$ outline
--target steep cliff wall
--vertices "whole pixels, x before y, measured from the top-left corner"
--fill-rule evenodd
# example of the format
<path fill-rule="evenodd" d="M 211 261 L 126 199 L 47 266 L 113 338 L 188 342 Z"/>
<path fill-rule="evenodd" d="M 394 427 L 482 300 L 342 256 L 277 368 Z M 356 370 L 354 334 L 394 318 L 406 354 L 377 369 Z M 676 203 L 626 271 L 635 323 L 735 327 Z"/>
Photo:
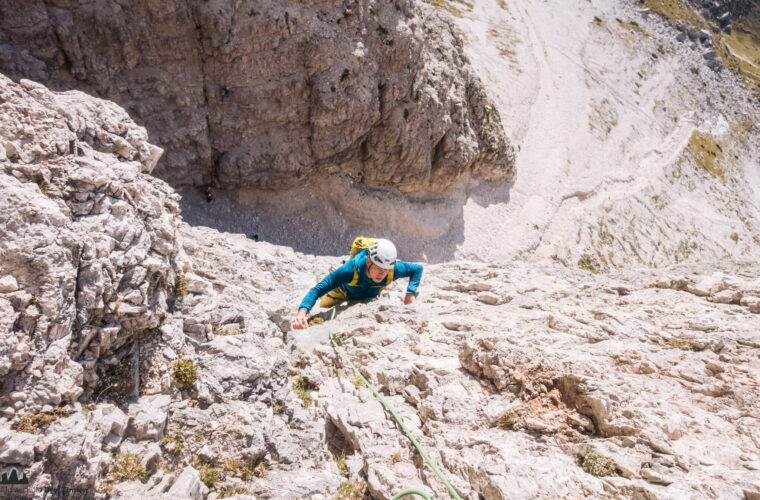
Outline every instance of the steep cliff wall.
<path fill-rule="evenodd" d="M 0 4 L 0 70 L 12 78 L 29 77 L 60 89 L 79 88 L 122 104 L 166 152 L 154 173 L 178 187 L 212 184 L 222 188 L 284 189 L 302 185 L 325 171 L 349 177 L 357 184 L 421 196 L 442 192 L 467 173 L 484 180 L 509 181 L 513 175 L 513 154 L 501 127 L 499 116 L 463 56 L 461 39 L 451 24 L 441 21 L 432 5 L 412 0 L 366 2 L 325 0 L 304 2 L 267 0 L 139 2 L 12 0 Z"/>
<path fill-rule="evenodd" d="M 2 280 L 0 343 L 0 401 L 5 401 L 15 387 L 31 386 L 35 389 L 14 400 L 6 415 L 22 410 L 39 411 L 46 406 L 72 402 L 97 382 L 96 363 L 110 357 L 145 331 L 157 328 L 167 313 L 169 289 L 174 289 L 175 229 L 178 223 L 178 197 L 165 183 L 147 175 L 160 156 L 161 150 L 147 143 L 145 130 L 135 125 L 122 109 L 109 102 L 96 100 L 79 92 L 55 94 L 38 84 L 25 80 L 18 86 L 0 74 L 0 221 L 0 273 Z"/>

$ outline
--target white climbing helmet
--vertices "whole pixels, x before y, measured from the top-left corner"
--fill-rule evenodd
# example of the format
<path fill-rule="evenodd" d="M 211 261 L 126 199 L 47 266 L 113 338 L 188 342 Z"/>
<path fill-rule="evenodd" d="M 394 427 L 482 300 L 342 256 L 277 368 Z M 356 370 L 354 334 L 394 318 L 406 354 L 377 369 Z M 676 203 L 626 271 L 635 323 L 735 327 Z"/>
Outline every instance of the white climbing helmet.
<path fill-rule="evenodd" d="M 383 269 L 389 270 L 393 268 L 397 257 L 397 251 L 395 245 L 390 241 L 386 239 L 380 239 L 370 246 L 369 253 L 370 260 L 373 264 Z"/>

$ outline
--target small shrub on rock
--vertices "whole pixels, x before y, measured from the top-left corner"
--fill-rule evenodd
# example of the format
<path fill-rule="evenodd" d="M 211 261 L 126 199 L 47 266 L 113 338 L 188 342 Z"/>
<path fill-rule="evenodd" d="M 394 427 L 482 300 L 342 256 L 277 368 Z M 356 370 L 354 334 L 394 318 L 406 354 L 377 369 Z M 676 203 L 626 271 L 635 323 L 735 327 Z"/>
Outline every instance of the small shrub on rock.
<path fill-rule="evenodd" d="M 514 430 L 515 421 L 513 416 L 510 412 L 506 412 L 499 416 L 498 423 L 498 427 L 504 430 Z"/>
<path fill-rule="evenodd" d="M 117 364 L 107 369 L 100 378 L 94 390 L 96 397 L 96 403 L 103 397 L 107 398 L 114 402 L 118 403 L 124 401 L 131 395 L 134 388 L 134 379 L 132 373 L 130 361 L 124 358 Z"/>
<path fill-rule="evenodd" d="M 175 282 L 175 293 L 179 298 L 187 294 L 188 288 L 189 279 L 184 276 L 178 276 Z"/>
<path fill-rule="evenodd" d="M 178 360 L 174 362 L 174 368 L 173 375 L 176 382 L 180 387 L 188 391 L 198 379 L 197 368 L 192 360 Z"/>
<path fill-rule="evenodd" d="M 620 475 L 620 471 L 617 465 L 613 460 L 595 452 L 590 452 L 585 455 L 577 457 L 579 464 L 584 471 L 596 477 L 615 477 Z"/>

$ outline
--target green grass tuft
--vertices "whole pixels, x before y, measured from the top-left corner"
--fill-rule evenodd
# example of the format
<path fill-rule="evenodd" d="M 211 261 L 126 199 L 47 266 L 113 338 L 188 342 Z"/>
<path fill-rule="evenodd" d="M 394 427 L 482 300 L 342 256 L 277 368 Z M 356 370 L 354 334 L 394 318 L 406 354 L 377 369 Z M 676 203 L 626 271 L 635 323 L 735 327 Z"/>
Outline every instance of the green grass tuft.
<path fill-rule="evenodd" d="M 345 481 L 339 487 L 337 499 L 340 500 L 361 500 L 364 496 L 367 485 L 364 481 Z"/>
<path fill-rule="evenodd" d="M 164 435 L 161 441 L 161 447 L 165 450 L 169 452 L 174 455 L 180 455 L 184 448 L 184 436 L 181 430 L 177 430 L 175 431 Z"/>
<path fill-rule="evenodd" d="M 577 263 L 580 268 L 595 274 L 601 273 L 600 264 L 588 254 L 583 254 L 581 258 Z"/>
<path fill-rule="evenodd" d="M 197 461 L 196 466 L 200 474 L 200 479 L 208 488 L 212 490 L 216 489 L 219 478 L 219 473 L 217 469 L 211 464 L 200 461 Z"/>
<path fill-rule="evenodd" d="M 53 422 L 59 418 L 69 416 L 70 412 L 63 408 L 57 408 L 49 412 L 42 413 L 31 415 L 23 415 L 17 423 L 13 426 L 13 430 L 26 433 L 37 434 Z"/>
<path fill-rule="evenodd" d="M 349 471 L 346 462 L 346 458 L 344 453 L 341 453 L 340 455 L 332 457 L 338 467 L 340 474 L 345 477 L 349 477 Z"/>
<path fill-rule="evenodd" d="M 119 453 L 114 458 L 111 468 L 110 476 L 113 482 L 120 482 L 132 480 L 138 480 L 145 484 L 149 474 L 141 459 L 138 455 L 130 453 Z"/>
<path fill-rule="evenodd" d="M 243 487 L 237 486 L 230 486 L 232 487 L 227 487 L 220 491 L 218 498 L 226 498 L 238 495 L 253 495 L 250 491 Z"/>
<path fill-rule="evenodd" d="M 304 376 L 299 376 L 293 385 L 293 390 L 297 397 L 303 402 L 304 408 L 308 409 L 312 402 L 311 391 L 317 387 Z"/>

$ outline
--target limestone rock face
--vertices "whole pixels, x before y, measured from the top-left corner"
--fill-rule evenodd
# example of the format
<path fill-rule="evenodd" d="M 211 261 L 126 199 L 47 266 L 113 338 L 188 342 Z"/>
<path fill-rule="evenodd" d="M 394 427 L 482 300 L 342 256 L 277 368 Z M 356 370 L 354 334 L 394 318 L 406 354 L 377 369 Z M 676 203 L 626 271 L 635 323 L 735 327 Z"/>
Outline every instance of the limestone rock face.
<path fill-rule="evenodd" d="M 29 80 L 16 84 L 0 74 L 0 143 L 4 152 L 0 160 L 0 273 L 3 285 L 0 294 L 0 375 L 3 381 L 0 396 L 6 415 L 23 414 L 74 401 L 97 381 L 96 365 L 115 363 L 111 356 L 140 333 L 159 326 L 167 310 L 167 290 L 174 287 L 172 264 L 177 251 L 175 239 L 179 199 L 166 184 L 147 175 L 155 165 L 162 150 L 148 143 L 145 129 L 135 125 L 121 108 L 76 92 L 57 94 Z"/>
<path fill-rule="evenodd" d="M 426 266 L 416 303 L 403 306 L 405 282 L 392 284 L 378 301 L 339 310 L 332 331 L 352 361 L 393 406 L 411 432 L 462 498 L 512 498 L 517 490 L 530 497 L 689 498 L 709 489 L 730 498 L 752 497 L 759 492 L 757 411 L 760 407 L 757 321 L 758 269 L 726 265 L 707 270 L 685 265 L 664 270 L 641 268 L 611 274 L 517 262 L 507 265 L 460 262 Z M 130 348 L 115 351 L 114 359 L 139 359 L 139 395 L 106 396 L 85 416 L 82 404 L 60 401 L 71 412 L 33 434 L 18 424 L 35 407 L 23 405 L 37 379 L 13 377 L 15 390 L 4 395 L 0 429 L 0 465 L 22 466 L 37 487 L 55 487 L 64 482 L 94 493 L 109 491 L 113 498 L 215 498 L 222 491 L 276 498 L 332 498 L 352 487 L 375 498 L 389 498 L 407 488 L 421 489 L 438 498 L 448 493 L 381 405 L 326 340 L 303 351 L 295 339 L 306 332 L 289 330 L 287 322 L 304 293 L 341 261 L 334 257 L 315 257 L 264 242 L 177 222 L 172 265 L 183 274 L 176 289 L 167 289 L 170 303 L 158 327 L 128 340 Z M 45 352 L 29 352 L 31 366 L 50 360 L 85 367 L 68 357 L 54 342 Z M 116 464 L 126 453 L 145 466 L 146 481 L 124 478 Z M 193 361 L 199 377 L 188 385 L 179 385 L 172 372 L 175 360 Z M 23 273 L 9 272 L 15 282 L 4 279 L 9 310 L 16 314 L 12 298 L 31 284 Z M 600 455 L 615 462 L 611 477 L 595 477 L 587 462 Z M 60 391 L 82 391 L 78 381 L 60 376 Z M 315 317 L 329 321 L 329 311 L 314 309 Z M 77 225 L 64 219 L 64 227 L 75 233 Z M 23 234 L 8 240 L 23 245 Z M 8 328 L 13 333 L 20 323 L 14 320 Z M 210 494 L 205 482 L 217 482 Z"/>
<path fill-rule="evenodd" d="M 33 488 L 81 487 L 84 497 L 141 498 L 334 498 L 350 491 L 386 499 L 411 486 L 443 499 L 448 493 L 384 409 L 323 335 L 305 349 L 288 323 L 305 292 L 341 262 L 339 258 L 308 255 L 242 235 L 189 226 L 180 220 L 175 191 L 149 175 L 159 152 L 119 107 L 77 92 L 58 94 L 28 80 L 16 84 L 3 77 L 0 83 L 0 470 L 23 469 Z M 495 259 L 487 263 L 462 260 L 426 266 L 417 300 L 404 307 L 405 282 L 391 284 L 377 301 L 339 309 L 331 331 L 350 359 L 393 407 L 461 497 L 468 500 L 514 498 L 516 493 L 531 498 L 690 498 L 718 492 L 727 499 L 760 497 L 759 355 L 760 269 L 728 258 L 718 264 L 611 269 Z M 38 11 L 33 3 L 23 21 L 3 11 L 4 19 L 45 31 L 45 17 L 60 14 L 56 7 Z M 322 16 L 341 9 L 341 29 L 359 14 L 333 3 Z M 311 322 L 329 321 L 329 312 L 315 308 Z M 71 70 L 88 74 L 89 58 L 79 68 L 72 54 Z M 128 44 L 115 57 L 133 58 Z M 182 14 L 166 4 L 162 16 Z M 225 7 L 209 2 L 208 8 L 223 13 Z M 194 367 L 178 377 L 177 366 Z M 103 8 L 97 1 L 79 9 Z M 33 61 L 28 51 L 16 61 Z M 234 87 L 224 106 L 237 96 Z"/>
<path fill-rule="evenodd" d="M 128 7 L 102 0 L 86 3 L 36 0 L 31 3 L 12 0 L 0 6 L 0 69 L 13 77 L 34 78 L 62 88 L 85 89 L 123 105 L 150 131 L 152 140 L 167 150 L 155 173 L 175 186 L 213 184 L 223 188 L 283 189 L 301 185 L 320 173 L 340 174 L 364 185 L 408 193 L 440 193 L 468 172 L 483 180 L 508 181 L 513 177 L 513 153 L 504 136 L 498 112 L 489 100 L 462 51 L 462 39 L 430 4 L 414 0 L 383 2 L 290 1 L 284 0 L 131 2 Z"/>

